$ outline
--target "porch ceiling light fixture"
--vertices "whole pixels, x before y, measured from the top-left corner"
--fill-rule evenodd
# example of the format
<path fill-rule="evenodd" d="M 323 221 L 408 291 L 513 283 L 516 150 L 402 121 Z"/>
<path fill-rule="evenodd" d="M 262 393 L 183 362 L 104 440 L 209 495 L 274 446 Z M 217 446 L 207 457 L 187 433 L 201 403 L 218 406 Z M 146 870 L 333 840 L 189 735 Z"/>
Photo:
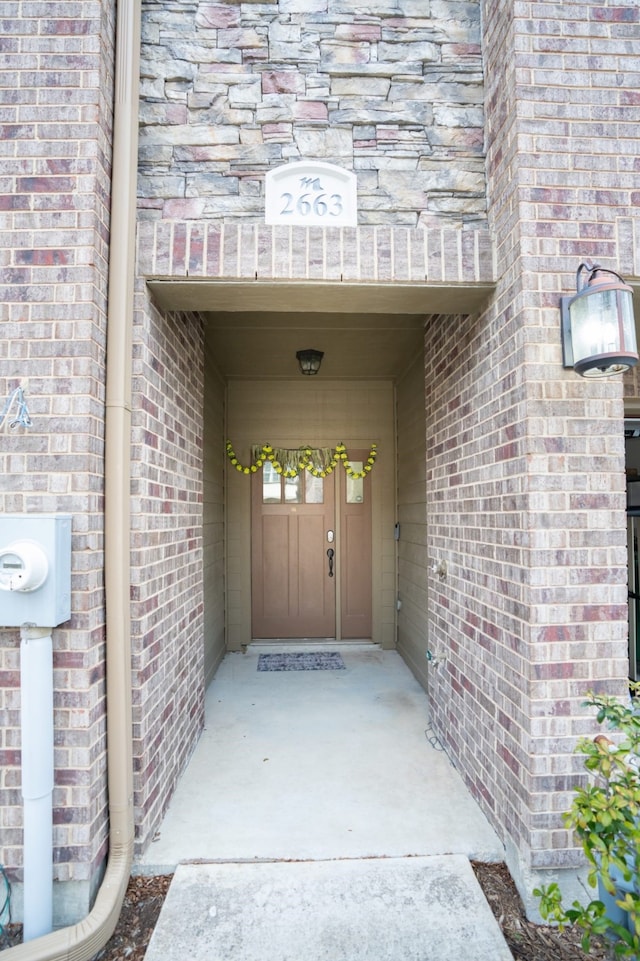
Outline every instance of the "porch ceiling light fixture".
<path fill-rule="evenodd" d="M 560 298 L 563 363 L 564 368 L 572 368 L 583 377 L 596 378 L 622 373 L 638 363 L 638 356 L 633 305 L 633 291 L 616 272 L 596 264 L 580 263 L 576 273 L 576 294 Z"/>
<path fill-rule="evenodd" d="M 319 371 L 324 353 L 314 349 L 305 349 L 297 351 L 296 356 L 298 361 L 300 372 L 304 375 L 316 375 Z"/>

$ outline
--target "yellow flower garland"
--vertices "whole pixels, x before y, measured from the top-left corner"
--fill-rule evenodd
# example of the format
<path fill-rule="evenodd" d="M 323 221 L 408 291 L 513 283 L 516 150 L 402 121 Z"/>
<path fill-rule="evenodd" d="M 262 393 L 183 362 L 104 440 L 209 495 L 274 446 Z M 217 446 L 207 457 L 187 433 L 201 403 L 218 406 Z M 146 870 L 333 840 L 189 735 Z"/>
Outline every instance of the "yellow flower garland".
<path fill-rule="evenodd" d="M 234 452 L 231 442 L 227 441 L 226 446 L 226 451 L 230 461 L 237 471 L 248 476 L 262 468 L 265 462 L 270 462 L 273 466 L 277 473 L 285 477 L 296 477 L 303 469 L 308 471 L 315 477 L 327 477 L 341 463 L 347 475 L 354 479 L 364 478 L 370 473 L 375 463 L 377 455 L 377 446 L 372 444 L 366 463 L 361 471 L 356 471 L 351 465 L 345 445 L 339 443 L 331 454 L 328 462 L 324 467 L 315 466 L 312 460 L 313 450 L 308 446 L 300 448 L 297 452 L 298 460 L 296 467 L 285 467 L 278 461 L 272 445 L 264 444 L 255 458 L 249 466 L 242 465 Z"/>

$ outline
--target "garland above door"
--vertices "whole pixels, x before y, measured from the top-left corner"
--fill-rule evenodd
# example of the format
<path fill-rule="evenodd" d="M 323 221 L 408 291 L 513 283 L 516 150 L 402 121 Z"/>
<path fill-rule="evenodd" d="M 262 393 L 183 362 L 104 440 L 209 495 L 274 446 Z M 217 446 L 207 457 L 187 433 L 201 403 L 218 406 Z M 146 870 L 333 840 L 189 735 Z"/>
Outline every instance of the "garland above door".
<path fill-rule="evenodd" d="M 226 445 L 226 451 L 230 461 L 237 471 L 246 475 L 256 473 L 267 462 L 271 463 L 278 474 L 288 477 L 296 477 L 303 469 L 318 477 L 327 477 L 340 463 L 349 477 L 356 479 L 364 478 L 371 472 L 377 457 L 377 444 L 372 444 L 366 462 L 360 470 L 353 469 L 345 444 L 340 443 L 334 448 L 313 448 L 307 445 L 296 449 L 275 448 L 268 444 L 252 446 L 252 463 L 247 466 L 243 465 L 236 456 L 232 444 L 228 441 Z"/>

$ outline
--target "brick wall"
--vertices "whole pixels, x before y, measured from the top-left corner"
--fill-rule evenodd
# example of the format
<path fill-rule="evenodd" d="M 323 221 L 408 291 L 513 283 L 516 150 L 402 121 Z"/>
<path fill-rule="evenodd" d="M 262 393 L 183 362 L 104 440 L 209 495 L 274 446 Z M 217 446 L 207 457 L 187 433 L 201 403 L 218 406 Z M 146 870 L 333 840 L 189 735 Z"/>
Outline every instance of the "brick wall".
<path fill-rule="evenodd" d="M 0 247 L 0 410 L 11 390 L 21 384 L 26 392 L 33 427 L 10 430 L 6 423 L 0 428 L 0 512 L 67 512 L 73 514 L 72 620 L 54 633 L 55 724 L 56 728 L 54 812 L 55 877 L 83 882 L 88 892 L 107 847 L 104 706 L 103 524 L 102 519 L 105 313 L 107 258 L 111 102 L 114 23 L 111 2 L 9 3 L 3 5 L 0 83 L 0 204 L 3 232 Z M 13 880 L 21 879 L 21 830 L 18 631 L 0 629 L 0 786 L 1 860 Z"/>
<path fill-rule="evenodd" d="M 163 2 L 146 1 L 143 14 L 142 91 L 140 146 L 140 216 L 148 219 L 264 219 L 264 171 L 295 159 L 326 160 L 358 172 L 359 223 L 415 227 L 444 222 L 459 224 L 486 220 L 483 145 L 483 89 L 478 2 L 403 0 L 371 0 L 365 7 L 350 0 L 281 0 L 280 4 Z"/>
<path fill-rule="evenodd" d="M 132 641 L 134 749 L 134 797 L 137 842 L 143 849 L 157 825 L 204 722 L 203 567 L 202 538 L 203 514 L 203 395 L 204 329 L 198 317 L 184 314 L 160 315 L 140 289 L 135 327 L 132 412 Z"/>
<path fill-rule="evenodd" d="M 430 615 L 436 642 L 449 663 L 430 690 L 438 707 L 438 727 L 492 818 L 510 836 L 509 854 L 525 888 L 527 871 L 570 866 L 578 862 L 559 814 L 568 807 L 578 761 L 571 755 L 577 735 L 596 729 L 581 701 L 592 686 L 624 694 L 628 666 L 626 643 L 626 552 L 621 379 L 589 384 L 561 367 L 558 297 L 571 291 L 580 259 L 596 259 L 613 268 L 624 254 L 617 245 L 618 224 L 633 214 L 633 186 L 638 164 L 637 112 L 631 95 L 640 23 L 640 11 L 634 2 L 605 7 L 594 3 L 538 3 L 533 19 L 530 4 L 487 3 L 484 10 L 489 213 L 496 240 L 499 283 L 494 301 L 480 318 L 433 318 L 427 326 L 427 382 L 436 385 L 427 396 L 429 523 L 430 554 L 447 560 L 450 574 L 444 583 L 432 582 Z"/>
<path fill-rule="evenodd" d="M 432 318 L 427 328 L 427 472 L 429 556 L 447 562 L 447 578 L 429 577 L 430 647 L 447 663 L 429 674 L 435 725 L 503 837 L 512 839 L 527 863 L 545 867 L 577 864 L 558 814 L 569 807 L 574 774 L 580 765 L 571 757 L 576 736 L 594 728 L 581 706 L 586 691 L 596 684 L 622 692 L 627 671 L 625 635 L 626 560 L 620 494 L 623 465 L 619 437 L 606 424 L 615 422 L 619 385 L 598 384 L 583 419 L 547 412 L 546 423 L 527 415 L 529 386 L 513 367 L 518 325 L 506 330 L 501 316 L 489 313 L 479 318 Z M 585 409 L 583 383 L 575 383 L 574 409 Z M 605 436 L 595 434 L 598 423 Z"/>
<path fill-rule="evenodd" d="M 578 260 L 595 257 L 612 268 L 627 260 L 622 241 L 638 207 L 637 58 L 640 12 L 636 2 L 483 3 L 485 92 L 481 77 L 479 4 L 444 0 L 374 0 L 363 17 L 353 0 L 281 0 L 280 4 L 190 4 L 145 3 L 141 122 L 140 217 L 146 220 L 261 221 L 264 172 L 292 158 L 323 158 L 358 171 L 361 242 L 382 243 L 389 227 L 436 230 L 489 222 L 495 239 L 500 282 L 495 298 L 480 318 L 431 318 L 427 327 L 429 552 L 450 564 L 447 581 L 431 585 L 432 645 L 448 655 L 432 693 L 441 734 L 495 822 L 511 835 L 519 858 L 533 869 L 574 863 L 558 814 L 569 803 L 575 735 L 593 726 L 580 705 L 584 692 L 594 682 L 622 692 L 626 673 L 626 594 L 621 381 L 591 385 L 560 369 L 557 298 L 571 289 Z M 27 392 L 33 428 L 0 431 L 0 510 L 63 511 L 73 513 L 73 618 L 54 635 L 56 738 L 55 838 L 56 878 L 92 884 L 106 848 L 102 520 L 105 304 L 107 264 L 113 17 L 111 0 L 34 5 L 8 1 L 3 22 L 0 200 L 5 228 L 0 249 L 0 399 L 21 383 Z M 132 596 L 138 841 L 150 835 L 202 720 L 202 473 L 203 330 L 197 317 L 159 315 L 139 289 L 135 356 Z M 1 861 L 20 879 L 18 632 L 0 630 Z M 630 399 L 638 396 L 634 374 L 624 388 Z M 485 203 L 484 140 L 490 205 Z"/>

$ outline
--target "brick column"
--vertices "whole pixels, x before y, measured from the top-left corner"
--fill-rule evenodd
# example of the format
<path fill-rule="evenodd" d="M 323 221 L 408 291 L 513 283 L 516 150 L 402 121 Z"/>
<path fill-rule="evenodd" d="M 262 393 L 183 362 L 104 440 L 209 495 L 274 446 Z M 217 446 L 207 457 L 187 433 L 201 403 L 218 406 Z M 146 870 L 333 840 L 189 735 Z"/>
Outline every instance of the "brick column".
<path fill-rule="evenodd" d="M 427 442 L 431 556 L 447 558 L 450 574 L 445 583 L 432 583 L 431 618 L 437 642 L 449 660 L 432 685 L 439 730 L 507 841 L 509 860 L 527 900 L 537 870 L 573 867 L 581 861 L 559 816 L 569 805 L 580 762 L 572 754 L 577 736 L 596 728 L 581 702 L 590 688 L 625 694 L 627 671 L 626 620 L 626 551 L 621 378 L 592 384 L 561 368 L 558 297 L 572 290 L 577 263 L 589 258 L 615 268 L 624 253 L 618 246 L 618 221 L 632 216 L 638 109 L 619 78 L 630 77 L 639 34 L 640 11 L 634 2 L 606 8 L 594 3 L 537 4 L 534 18 L 528 3 L 486 3 L 484 13 L 489 209 L 497 250 L 498 290 L 485 315 L 474 318 L 434 318 L 427 330 Z"/>
<path fill-rule="evenodd" d="M 50 3 L 40 7 L 14 3 L 6 4 L 3 23 L 0 205 L 3 227 L 0 261 L 0 410 L 11 389 L 23 385 L 33 425 L 29 429 L 0 427 L 0 510 L 4 512 L 67 512 L 73 514 L 72 620 L 54 631 L 55 743 L 54 839 L 56 879 L 75 882 L 73 901 L 55 898 L 55 922 L 76 920 L 87 912 L 107 846 L 107 823 L 104 666 L 103 529 L 102 511 L 105 308 L 107 277 L 113 35 L 113 2 Z M 19 632 L 0 629 L 0 711 L 4 720 L 0 760 L 1 860 L 14 883 L 21 880 Z"/>

